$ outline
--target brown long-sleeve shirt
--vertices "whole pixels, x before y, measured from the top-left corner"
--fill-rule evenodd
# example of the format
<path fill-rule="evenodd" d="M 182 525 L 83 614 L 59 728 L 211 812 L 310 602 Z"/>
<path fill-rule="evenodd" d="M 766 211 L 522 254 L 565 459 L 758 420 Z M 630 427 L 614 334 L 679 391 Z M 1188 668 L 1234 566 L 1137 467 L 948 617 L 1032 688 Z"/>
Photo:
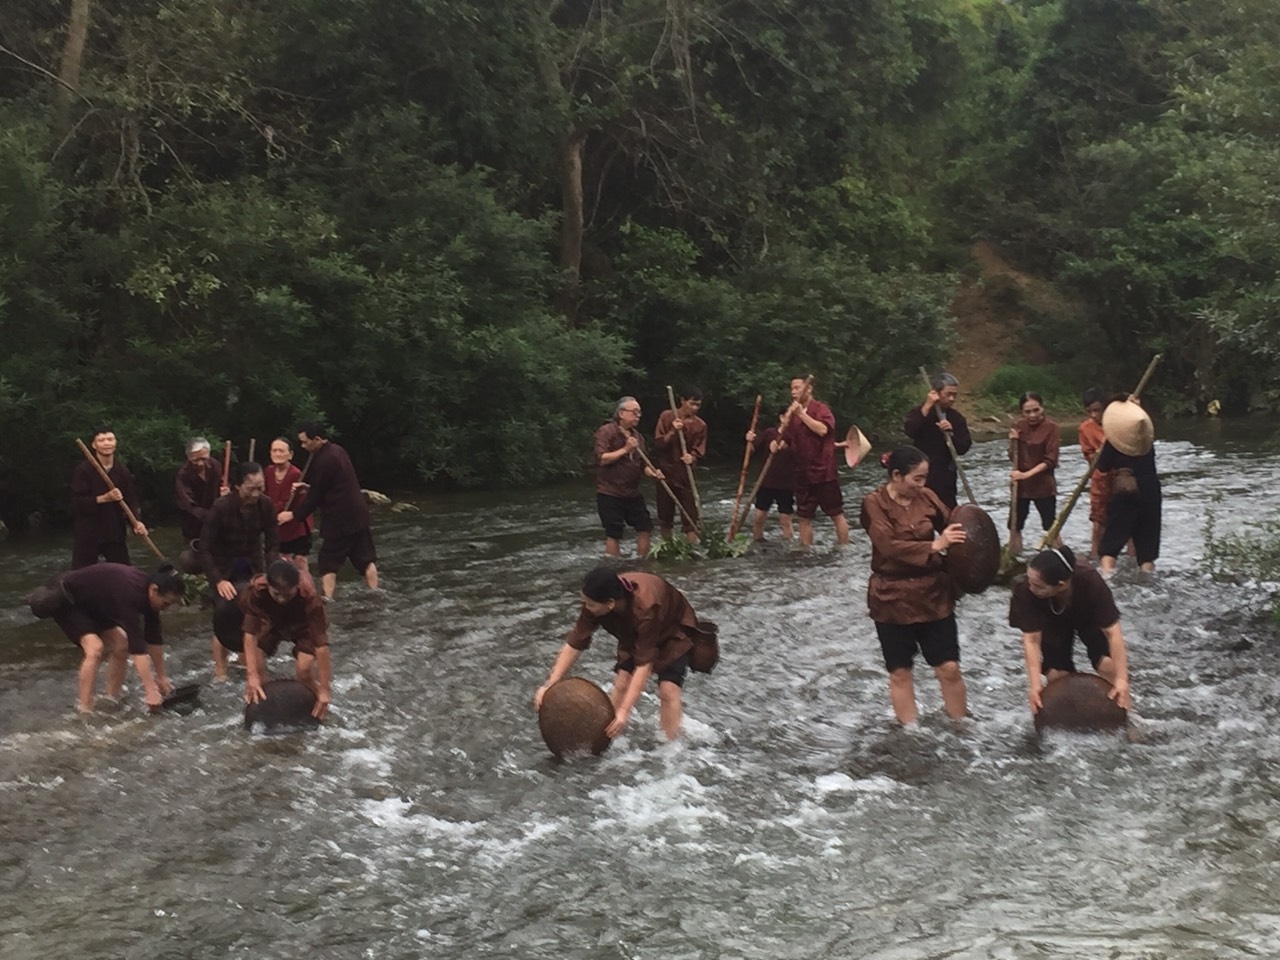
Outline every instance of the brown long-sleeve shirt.
<path fill-rule="evenodd" d="M 644 474 L 645 465 L 638 452 L 634 450 L 609 464 L 601 461 L 601 455 L 624 448 L 628 435 L 616 421 L 610 421 L 598 428 L 594 437 L 594 455 L 597 466 L 596 492 L 629 500 L 640 495 L 640 484 Z M 636 431 L 640 451 L 646 451 L 643 435 Z"/>
<path fill-rule="evenodd" d="M 76 543 L 91 546 L 114 542 L 123 543 L 126 537 L 127 521 L 120 504 L 113 501 L 98 503 L 95 498 L 108 492 L 108 487 L 92 464 L 86 460 L 78 464 L 72 474 L 71 487 L 73 514 L 73 535 Z M 107 474 L 120 490 L 126 503 L 137 517 L 142 517 L 134 477 L 117 456 Z"/>
<path fill-rule="evenodd" d="M 654 431 L 655 465 L 664 473 L 667 483 L 674 488 L 689 488 L 689 472 L 681 458 L 680 433 L 671 426 L 677 416 L 669 408 L 660 414 Z M 706 455 L 708 430 L 706 423 L 697 415 L 681 418 L 685 440 L 685 446 L 694 459 L 693 467 Z"/>
<path fill-rule="evenodd" d="M 183 540 L 190 541 L 198 537 L 208 510 L 220 495 L 222 476 L 221 465 L 211 457 L 206 460 L 203 474 L 189 461 L 182 464 L 175 475 L 175 505 L 179 511 Z"/>
<path fill-rule="evenodd" d="M 245 577 L 245 572 L 262 573 L 270 563 L 279 558 L 279 535 L 275 509 L 269 498 L 260 495 L 247 511 L 243 509 L 240 496 L 233 490 L 216 500 L 207 513 L 200 533 L 199 558 L 211 585 L 221 580 L 234 580 Z"/>
<path fill-rule="evenodd" d="M 1014 426 L 1019 435 L 1015 442 L 1015 468 L 1026 472 L 1042 462 L 1048 464 L 1048 469 L 1028 480 L 1018 481 L 1018 495 L 1019 499 L 1035 499 L 1055 496 L 1057 492 L 1055 470 L 1059 461 L 1060 441 L 1060 430 L 1058 424 L 1047 417 L 1034 427 L 1021 417 Z"/>
<path fill-rule="evenodd" d="M 296 652 L 315 654 L 317 648 L 329 646 L 327 612 L 310 576 L 304 574 L 300 579 L 298 593 L 287 603 L 281 604 L 272 599 L 266 575 L 255 576 L 246 590 L 240 595 L 239 604 L 244 614 L 243 631 L 256 637 L 274 632 L 282 642 L 294 643 Z"/>
<path fill-rule="evenodd" d="M 618 639 L 617 658 L 619 663 L 634 658 L 637 666 L 652 665 L 655 671 L 660 671 L 690 651 L 695 637 L 710 633 L 701 628 L 693 608 L 678 589 L 655 574 L 627 572 L 618 576 L 632 587 L 625 608 L 598 618 L 583 610 L 566 638 L 566 643 L 578 650 L 587 650 L 596 629 L 602 628 Z"/>
<path fill-rule="evenodd" d="M 942 555 L 932 550 L 935 534 L 945 528 L 950 512 L 934 492 L 925 487 L 913 500 L 901 505 L 890 497 L 885 485 L 864 497 L 860 522 L 872 541 L 872 573 L 868 583 L 868 607 L 871 618 L 876 622 L 895 624 L 927 623 L 942 619 L 954 612 L 955 594 Z"/>

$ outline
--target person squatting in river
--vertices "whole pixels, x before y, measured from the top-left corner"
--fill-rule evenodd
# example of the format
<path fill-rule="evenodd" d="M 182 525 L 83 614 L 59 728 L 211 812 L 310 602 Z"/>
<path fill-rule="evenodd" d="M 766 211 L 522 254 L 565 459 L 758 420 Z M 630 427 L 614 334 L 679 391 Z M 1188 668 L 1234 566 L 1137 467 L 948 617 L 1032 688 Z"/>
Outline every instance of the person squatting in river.
<path fill-rule="evenodd" d="M 295 561 L 280 559 L 272 563 L 265 572 L 254 577 L 238 600 L 243 616 L 243 646 L 246 665 L 246 704 L 265 700 L 266 659 L 274 654 L 281 643 L 292 643 L 296 679 L 308 686 L 317 697 L 311 714 L 317 719 L 323 719 L 330 705 L 331 669 L 328 635 L 328 620 L 324 605 L 311 577 L 302 567 L 306 561 L 300 557 Z"/>
<path fill-rule="evenodd" d="M 243 652 L 240 610 L 236 604 L 238 596 L 253 575 L 262 572 L 279 557 L 279 529 L 275 507 L 265 496 L 265 481 L 261 466 L 253 462 L 239 462 L 231 470 L 232 489 L 213 504 L 206 515 L 199 540 L 199 559 L 210 584 L 215 635 L 212 648 L 216 680 L 226 680 L 228 651 Z"/>
<path fill-rule="evenodd" d="M 580 596 L 581 610 L 557 657 L 546 682 L 535 692 L 534 707 L 540 711 L 546 691 L 569 672 L 583 650 L 589 648 L 595 629 L 602 628 L 618 640 L 614 682 L 610 696 L 616 716 L 605 731 L 613 739 L 625 730 L 632 712 L 651 676 L 658 676 L 660 725 L 669 741 L 677 738 L 683 717 L 682 690 L 695 644 L 712 644 L 712 656 L 698 659 L 703 672 L 709 672 L 717 657 L 718 643 L 716 625 L 698 619 L 692 605 L 678 589 L 658 575 L 636 572 L 622 572 L 603 566 L 591 570 L 584 579 Z"/>
<path fill-rule="evenodd" d="M 78 709 L 82 714 L 92 710 L 98 669 L 105 653 L 108 659 L 105 694 L 113 699 L 120 695 L 130 658 L 143 686 L 145 701 L 150 708 L 158 708 L 172 687 L 166 672 L 159 613 L 182 600 L 183 580 L 177 570 L 167 563 L 151 574 L 130 565 L 103 561 L 65 574 L 60 581 L 70 603 L 52 615 L 69 640 L 80 647 L 83 655 L 78 678 Z"/>
<path fill-rule="evenodd" d="M 926 484 L 930 465 L 923 452 L 912 446 L 900 446 L 880 460 L 888 473 L 886 482 L 863 499 L 860 521 L 872 543 L 871 573 L 867 590 L 868 611 L 875 624 L 889 678 L 890 699 L 898 721 L 907 725 L 918 718 L 913 681 L 913 664 L 917 651 L 933 669 L 941 686 L 945 713 L 955 721 L 966 716 L 966 690 L 959 664 L 960 656 L 953 584 L 945 568 L 942 552 L 951 545 L 966 542 L 964 525 L 947 523 L 951 512 Z"/>
<path fill-rule="evenodd" d="M 1078 635 L 1096 672 L 1113 686 L 1108 696 L 1125 710 L 1131 709 L 1127 653 L 1118 611 L 1109 587 L 1097 571 L 1079 562 L 1066 546 L 1042 550 L 1029 562 L 1026 576 L 1015 581 L 1010 600 L 1009 625 L 1021 630 L 1029 681 L 1029 704 L 1033 715 L 1042 708 L 1043 677 L 1050 681 L 1076 671 L 1072 651 L 1074 639 Z"/>

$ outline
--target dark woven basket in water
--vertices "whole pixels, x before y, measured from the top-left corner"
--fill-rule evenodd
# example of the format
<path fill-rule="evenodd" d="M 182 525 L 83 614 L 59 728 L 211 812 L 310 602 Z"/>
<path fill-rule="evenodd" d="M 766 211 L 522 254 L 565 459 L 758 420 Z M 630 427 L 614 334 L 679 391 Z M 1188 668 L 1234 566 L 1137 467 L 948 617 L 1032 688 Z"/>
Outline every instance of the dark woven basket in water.
<path fill-rule="evenodd" d="M 570 677 L 559 681 L 546 691 L 538 715 L 540 732 L 549 749 L 557 756 L 581 753 L 600 754 L 609 747 L 611 740 L 604 732 L 616 713 L 607 694 L 596 683 L 581 677 Z"/>
<path fill-rule="evenodd" d="M 286 729 L 318 726 L 320 721 L 310 715 L 316 703 L 315 694 L 301 681 L 289 679 L 275 679 L 263 684 L 266 700 L 246 705 L 244 720 L 245 730 L 260 725 L 270 732 Z"/>
<path fill-rule="evenodd" d="M 956 508 L 949 522 L 963 524 L 967 537 L 965 542 L 948 546 L 946 557 L 946 568 L 957 588 L 965 594 L 980 594 L 995 582 L 1000 568 L 1001 546 L 999 533 L 993 520 L 985 511 L 973 504 L 963 504 Z"/>
<path fill-rule="evenodd" d="M 1046 728 L 1085 732 L 1111 731 L 1125 728 L 1127 724 L 1127 712 L 1107 697 L 1112 687 L 1105 679 L 1094 674 L 1076 673 L 1060 677 L 1046 685 L 1042 691 L 1042 708 L 1035 716 L 1035 727 L 1038 732 Z"/>
<path fill-rule="evenodd" d="M 63 575 L 59 574 L 26 595 L 25 600 L 33 615 L 40 619 L 46 619 L 71 606 L 73 600 L 63 581 Z"/>
<path fill-rule="evenodd" d="M 190 684 L 174 688 L 170 694 L 165 697 L 159 709 L 167 710 L 180 714 L 186 714 L 191 712 L 197 707 L 199 702 L 200 684 Z"/>

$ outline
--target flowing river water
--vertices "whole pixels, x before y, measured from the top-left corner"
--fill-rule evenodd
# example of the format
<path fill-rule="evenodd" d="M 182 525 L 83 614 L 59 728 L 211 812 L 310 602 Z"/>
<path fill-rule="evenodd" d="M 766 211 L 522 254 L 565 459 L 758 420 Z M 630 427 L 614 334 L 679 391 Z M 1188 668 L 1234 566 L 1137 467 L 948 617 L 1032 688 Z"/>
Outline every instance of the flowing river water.
<path fill-rule="evenodd" d="M 1264 589 L 1215 583 L 1205 574 L 1204 514 L 1216 510 L 1220 528 L 1246 524 L 1280 480 L 1280 436 L 1259 437 L 1258 424 L 1164 428 L 1157 455 L 1167 494 L 1160 573 L 1148 580 L 1123 566 L 1113 583 L 1130 649 L 1136 736 L 1032 735 L 1020 638 L 1007 625 L 1007 589 L 964 599 L 959 610 L 962 656 L 973 719 L 960 730 L 944 720 L 932 671 L 916 669 L 923 720 L 912 730 L 895 726 L 865 597 L 870 545 L 855 523 L 860 496 L 882 479 L 873 461 L 844 476 L 855 542 L 841 551 L 820 518 L 817 548 L 807 555 L 771 544 L 745 558 L 658 566 L 722 632 L 723 659 L 713 676 L 692 675 L 686 687 L 686 732 L 678 743 L 662 742 L 653 689 L 642 699 L 628 731 L 603 757 L 557 762 L 542 745 L 530 703 L 576 613 L 577 586 L 602 546 L 590 486 L 421 500 L 419 513 L 378 511 L 375 520 L 385 592 L 371 595 L 346 571 L 332 613 L 335 680 L 332 718 L 319 732 L 267 738 L 242 731 L 242 673 L 212 685 L 205 612 L 164 614 L 174 680 L 207 682 L 194 714 L 146 716 L 135 680 L 122 699 L 83 719 L 73 712 L 77 651 L 50 622 L 33 622 L 19 598 L 67 558 L 66 538 L 25 540 L 0 550 L 0 957 L 29 958 L 513 958 L 655 960 L 730 958 L 1223 958 L 1280 956 L 1280 708 Z M 967 459 L 977 496 L 1003 526 L 1008 494 L 1002 441 L 979 444 Z M 603 634 L 575 671 L 607 684 L 614 646 Z M 736 478 L 719 472 L 703 481 L 708 511 L 726 517 Z M 1087 503 L 1069 521 L 1067 542 L 1087 545 Z M 1065 446 L 1060 485 L 1069 489 L 1084 464 Z"/>

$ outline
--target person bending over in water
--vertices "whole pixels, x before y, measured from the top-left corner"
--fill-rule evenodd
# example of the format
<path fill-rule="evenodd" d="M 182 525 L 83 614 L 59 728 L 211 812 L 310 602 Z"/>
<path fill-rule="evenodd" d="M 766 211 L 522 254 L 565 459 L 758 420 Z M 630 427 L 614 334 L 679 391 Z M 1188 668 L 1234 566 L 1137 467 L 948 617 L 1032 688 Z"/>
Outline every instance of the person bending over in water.
<path fill-rule="evenodd" d="M 310 575 L 289 560 L 279 559 L 270 565 L 265 575 L 256 575 L 238 601 L 243 614 L 243 645 L 246 664 L 246 703 L 254 703 L 265 699 L 263 684 L 266 677 L 266 658 L 272 655 L 282 642 L 292 643 L 296 666 L 296 679 L 308 686 L 316 695 L 316 703 L 311 715 L 322 720 L 330 704 L 331 669 L 327 631 L 328 623 L 326 611 Z M 305 564 L 305 558 L 296 562 Z"/>
<path fill-rule="evenodd" d="M 580 614 L 557 657 L 547 681 L 536 691 L 534 705 L 538 711 L 548 689 L 567 674 L 582 651 L 588 648 L 596 628 L 601 627 L 618 639 L 616 671 L 611 697 L 616 716 L 605 732 L 614 739 L 624 731 L 633 709 L 652 674 L 659 680 L 660 724 L 669 741 L 679 734 L 682 718 L 682 688 L 695 645 L 711 644 L 713 652 L 703 672 L 709 672 L 717 656 L 718 645 L 715 624 L 699 621 L 690 603 L 678 589 L 654 573 L 618 572 L 602 565 L 588 573 L 582 586 Z"/>
<path fill-rule="evenodd" d="M 1074 637 L 1078 634 L 1097 673 L 1113 685 L 1109 697 L 1125 710 L 1131 709 L 1127 654 L 1118 612 L 1111 591 L 1099 573 L 1087 565 L 1078 564 L 1069 547 L 1043 549 L 1029 562 L 1027 575 L 1015 581 L 1011 595 L 1009 625 L 1021 630 L 1028 672 L 1030 710 L 1035 715 L 1041 708 L 1042 675 L 1050 681 L 1076 671 L 1072 652 Z"/>
<path fill-rule="evenodd" d="M 72 571 L 62 578 L 63 589 L 72 602 L 52 616 L 69 639 L 81 648 L 83 657 L 79 670 L 78 708 L 83 714 L 92 710 L 97 673 L 105 651 L 109 660 L 105 693 L 112 698 L 119 697 L 130 657 L 143 685 L 147 706 L 157 709 L 172 688 L 166 673 L 159 613 L 183 599 L 183 577 L 168 563 L 152 574 L 130 565 L 103 562 Z"/>
<path fill-rule="evenodd" d="M 954 720 L 966 716 L 966 691 L 960 668 L 954 591 L 941 554 L 949 546 L 966 541 L 964 526 L 947 522 L 951 512 L 926 484 L 930 465 L 924 454 L 913 446 L 900 446 L 881 460 L 888 473 L 887 482 L 863 499 L 860 522 L 872 541 L 872 572 L 868 584 L 868 609 L 875 624 L 889 678 L 891 702 L 898 721 L 907 725 L 918 718 L 913 683 L 913 660 L 918 650 L 933 668 L 941 686 L 945 713 Z"/>

